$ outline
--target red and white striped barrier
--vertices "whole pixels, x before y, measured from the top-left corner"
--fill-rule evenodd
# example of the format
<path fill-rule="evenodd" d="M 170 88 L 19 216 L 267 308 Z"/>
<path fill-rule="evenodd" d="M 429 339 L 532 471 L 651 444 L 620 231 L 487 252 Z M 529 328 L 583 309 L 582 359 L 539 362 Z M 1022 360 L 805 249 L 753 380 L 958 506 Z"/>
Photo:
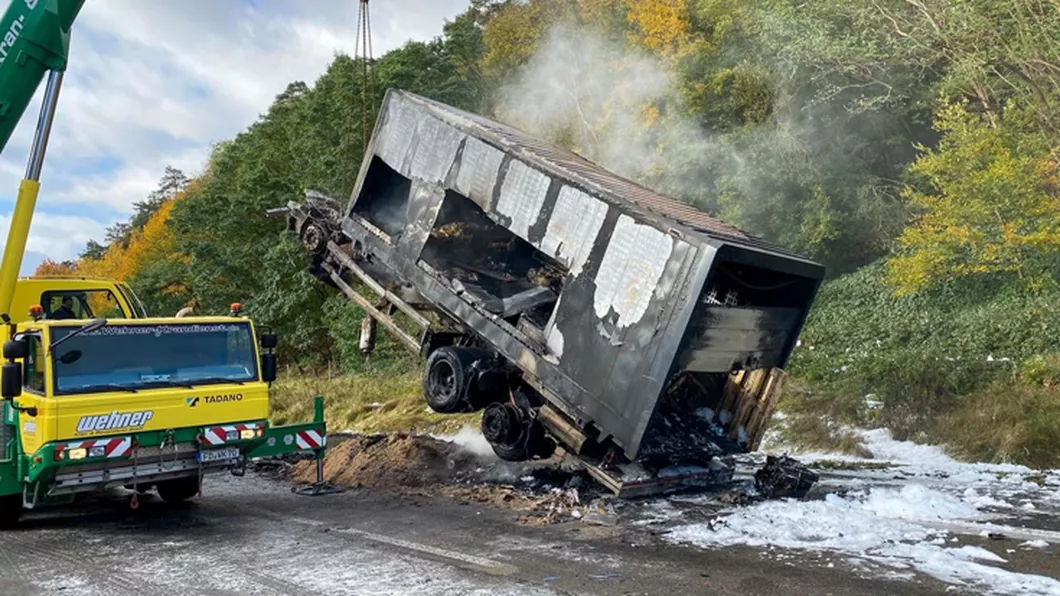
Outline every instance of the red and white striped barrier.
<path fill-rule="evenodd" d="M 296 434 L 296 444 L 299 449 L 321 449 L 326 443 L 326 436 L 320 435 L 322 434 L 315 430 L 308 430 L 306 431 L 298 431 Z"/>
<path fill-rule="evenodd" d="M 254 423 L 252 424 L 239 424 L 205 428 L 203 434 L 203 439 L 206 444 L 212 446 L 222 445 L 231 441 L 236 441 L 240 439 L 241 432 L 245 430 L 258 430 L 262 428 L 261 424 Z"/>
<path fill-rule="evenodd" d="M 132 448 L 132 437 L 121 437 L 117 438 L 94 440 L 90 440 L 60 444 L 56 446 L 56 458 L 58 458 L 63 452 L 82 448 L 88 451 L 87 457 L 99 457 L 114 458 L 126 456 Z M 93 447 L 98 448 L 102 448 L 103 455 L 92 455 Z"/>

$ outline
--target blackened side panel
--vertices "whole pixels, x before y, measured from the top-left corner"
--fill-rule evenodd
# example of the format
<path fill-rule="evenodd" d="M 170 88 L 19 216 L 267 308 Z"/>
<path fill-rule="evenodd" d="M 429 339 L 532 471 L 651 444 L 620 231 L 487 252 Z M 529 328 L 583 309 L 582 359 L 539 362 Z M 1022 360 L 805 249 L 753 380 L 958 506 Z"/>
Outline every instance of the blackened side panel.
<path fill-rule="evenodd" d="M 660 326 L 661 331 L 654 340 L 652 358 L 647 364 L 647 372 L 640 376 L 639 384 L 632 387 L 633 396 L 654 395 L 653 399 L 641 405 L 641 410 L 638 414 L 638 423 L 634 430 L 633 439 L 626 451 L 639 455 L 647 432 L 665 397 L 664 393 L 677 369 L 677 359 L 686 330 L 696 310 L 697 300 L 705 284 L 715 252 L 714 248 L 708 245 L 691 246 L 682 243 L 678 246 L 687 253 L 681 271 L 675 278 L 675 283 L 668 304 L 668 316 Z"/>
<path fill-rule="evenodd" d="M 552 324 L 547 331 L 549 346 L 560 358 L 561 367 L 592 396 L 585 413 L 633 458 L 636 454 L 636 446 L 654 408 L 668 366 L 656 364 L 657 356 L 665 343 L 671 351 L 667 326 L 682 302 L 678 297 L 691 273 L 696 248 L 650 226 L 640 224 L 613 209 L 603 220 L 597 243 L 582 254 L 583 247 L 576 244 L 567 247 L 571 252 L 571 261 L 577 263 L 579 274 L 568 279 Z M 660 365 L 664 372 L 656 374 Z"/>
<path fill-rule="evenodd" d="M 620 338 L 620 345 L 604 396 L 627 424 L 624 436 L 616 437 L 630 458 L 636 458 L 641 435 L 655 408 L 665 380 L 665 372 L 657 377 L 653 375 L 653 365 L 668 334 L 668 326 L 678 302 L 678 295 L 688 275 L 695 248 L 676 240 L 666 265 L 653 291 L 652 298 L 642 318 L 629 326 L 614 329 Z"/>

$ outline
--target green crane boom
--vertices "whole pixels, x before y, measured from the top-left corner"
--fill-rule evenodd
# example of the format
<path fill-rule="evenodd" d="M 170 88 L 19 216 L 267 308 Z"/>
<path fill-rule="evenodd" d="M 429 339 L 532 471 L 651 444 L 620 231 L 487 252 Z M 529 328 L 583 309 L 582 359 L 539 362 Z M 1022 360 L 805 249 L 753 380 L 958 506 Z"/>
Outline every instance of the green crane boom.
<path fill-rule="evenodd" d="M 39 189 L 39 179 L 64 72 L 67 66 L 70 30 L 85 0 L 12 0 L 0 23 L 0 134 L 0 153 L 4 150 L 46 73 L 49 77 L 25 176 L 20 186 L 0 269 L 0 315 L 9 313 Z"/>

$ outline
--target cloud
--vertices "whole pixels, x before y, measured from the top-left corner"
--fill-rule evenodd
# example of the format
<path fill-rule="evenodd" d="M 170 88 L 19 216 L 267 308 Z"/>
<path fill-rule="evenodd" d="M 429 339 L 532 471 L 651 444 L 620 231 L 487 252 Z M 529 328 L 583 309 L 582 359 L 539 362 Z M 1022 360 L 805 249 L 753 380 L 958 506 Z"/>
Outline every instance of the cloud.
<path fill-rule="evenodd" d="M 105 225 L 88 217 L 83 217 L 39 212 L 34 214 L 23 263 L 22 272 L 26 273 L 28 265 L 35 259 L 38 263 L 45 257 L 60 260 L 74 257 L 90 239 L 103 237 Z M 10 215 L 2 215 L 0 219 L 0 227 L 5 230 L 10 229 Z M 0 243 L 0 251 L 2 251 L 7 236 Z"/>
<path fill-rule="evenodd" d="M 44 254 L 57 259 L 72 258 L 79 249 L 62 228 L 48 228 L 72 212 L 98 238 L 115 217 L 129 214 L 133 202 L 142 199 L 155 187 L 167 163 L 194 175 L 203 169 L 211 144 L 230 138 L 251 124 L 294 79 L 313 84 L 337 52 L 354 53 L 358 4 L 349 0 L 183 0 L 179 2 L 145 2 L 141 0 L 90 0 L 82 10 L 72 32 L 70 60 L 45 164 L 34 234 L 45 241 Z M 424 40 L 440 34 L 444 20 L 453 18 L 468 6 L 467 0 L 390 0 L 372 5 L 373 49 L 377 57 L 411 39 Z M 24 170 L 44 84 L 0 158 L 0 205 L 11 205 Z M 0 0 L 5 11 L 11 0 Z M 0 216 L 10 215 L 9 206 Z"/>

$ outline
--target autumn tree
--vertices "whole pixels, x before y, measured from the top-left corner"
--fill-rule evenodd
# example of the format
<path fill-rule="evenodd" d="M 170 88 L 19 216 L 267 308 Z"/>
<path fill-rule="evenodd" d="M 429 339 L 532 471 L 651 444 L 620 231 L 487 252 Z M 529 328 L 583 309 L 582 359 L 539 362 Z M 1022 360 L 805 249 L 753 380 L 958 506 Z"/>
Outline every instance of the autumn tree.
<path fill-rule="evenodd" d="M 923 154 L 909 169 L 922 180 L 905 192 L 918 217 L 900 236 L 901 253 L 889 262 L 889 273 L 900 294 L 908 294 L 955 279 L 989 275 L 1012 275 L 1031 288 L 1057 282 L 1060 262 L 1060 149 L 1032 125 L 1035 112 L 1018 106 L 998 107 L 994 114 L 970 112 L 967 100 L 943 107 L 935 124 L 943 136 L 937 148 L 923 148 Z"/>
<path fill-rule="evenodd" d="M 35 276 L 68 276 L 77 274 L 77 263 L 73 261 L 57 261 L 50 259 L 44 259 L 37 267 L 34 273 Z"/>

